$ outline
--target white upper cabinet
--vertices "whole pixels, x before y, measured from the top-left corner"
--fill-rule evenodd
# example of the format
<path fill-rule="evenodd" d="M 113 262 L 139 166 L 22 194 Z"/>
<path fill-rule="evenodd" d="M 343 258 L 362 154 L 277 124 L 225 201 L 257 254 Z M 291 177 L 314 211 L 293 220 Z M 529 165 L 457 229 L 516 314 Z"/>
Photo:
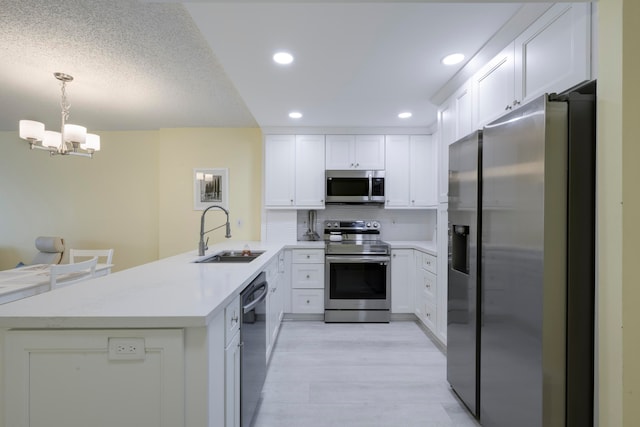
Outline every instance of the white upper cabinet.
<path fill-rule="evenodd" d="M 437 176 L 437 198 L 439 202 L 444 203 L 448 202 L 448 153 L 449 145 L 457 140 L 473 131 L 475 122 L 474 111 L 474 85 L 469 81 L 460 88 L 440 107 L 438 112 L 439 130 L 436 140 L 438 145 L 438 163 L 440 166 Z"/>
<path fill-rule="evenodd" d="M 297 135 L 295 142 L 295 203 L 297 207 L 321 209 L 324 208 L 325 186 L 325 139 L 324 135 Z"/>
<path fill-rule="evenodd" d="M 370 170 L 385 170 L 385 141 L 383 135 L 326 135 L 326 169 L 335 170 L 347 170 L 351 169 Z"/>
<path fill-rule="evenodd" d="M 265 140 L 265 206 L 270 207 L 293 207 L 294 203 L 295 191 L 294 183 L 295 177 L 295 135 L 266 135 Z"/>
<path fill-rule="evenodd" d="M 514 87 L 514 46 L 511 44 L 495 57 L 477 73 L 472 77 L 474 87 L 476 116 L 478 125 L 480 127 L 496 119 L 512 108 L 515 100 Z"/>
<path fill-rule="evenodd" d="M 561 92 L 591 77 L 590 51 L 591 36 L 590 29 L 590 17 L 591 5 L 587 3 L 560 3 L 552 7 L 477 73 L 472 77 L 474 88 L 475 98 L 474 102 L 476 118 L 474 127 L 480 128 L 498 118 L 505 113 L 545 93 Z"/>
<path fill-rule="evenodd" d="M 591 59 L 590 54 L 591 32 L 591 3 L 562 3 L 555 5 L 518 37 L 515 41 L 515 99 L 523 103 L 545 93 L 561 92 L 591 77 Z"/>
<path fill-rule="evenodd" d="M 386 165 L 385 176 L 385 206 L 388 208 L 396 208 L 407 207 L 410 196 L 409 181 L 410 183 L 409 160 L 410 152 L 408 135 L 390 135 L 386 137 L 386 157 L 385 161 Z"/>
<path fill-rule="evenodd" d="M 437 206 L 438 200 L 437 194 L 438 178 L 438 158 L 436 141 L 429 135 L 410 136 L 410 155 L 409 159 L 410 181 L 410 207 L 420 208 Z"/>
<path fill-rule="evenodd" d="M 432 207 L 437 204 L 437 156 L 435 144 L 431 136 L 427 135 L 388 135 L 386 139 L 386 153 L 385 190 L 386 208 L 419 208 Z"/>
<path fill-rule="evenodd" d="M 265 208 L 311 208 L 324 209 L 324 135 L 266 135 L 265 140 Z"/>

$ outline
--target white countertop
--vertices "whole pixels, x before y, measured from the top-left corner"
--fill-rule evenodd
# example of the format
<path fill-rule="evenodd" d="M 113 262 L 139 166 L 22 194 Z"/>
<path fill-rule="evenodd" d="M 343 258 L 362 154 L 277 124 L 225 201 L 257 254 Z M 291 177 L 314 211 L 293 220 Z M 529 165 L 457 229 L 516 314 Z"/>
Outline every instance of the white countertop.
<path fill-rule="evenodd" d="M 0 327 L 5 328 L 175 328 L 204 326 L 243 290 L 250 282 L 284 246 L 280 244 L 273 245 L 257 242 L 236 242 L 232 241 L 210 246 L 206 256 L 228 249 L 242 250 L 245 243 L 249 244 L 251 250 L 265 250 L 264 254 L 249 263 L 196 264 L 192 262 L 200 258 L 195 251 L 171 257 L 27 298 L 0 306 Z"/>
<path fill-rule="evenodd" d="M 324 241 L 300 241 L 293 244 L 267 244 L 259 242 L 239 242 L 231 241 L 212 245 L 207 252 L 206 257 L 224 250 L 241 250 L 247 243 L 252 250 L 262 250 L 267 251 L 250 263 L 235 264 L 231 263 L 211 264 L 192 262 L 200 258 L 196 250 L 160 260 L 6 304 L 0 306 L 0 328 L 170 328 L 203 327 L 243 290 L 283 248 L 310 249 L 324 249 Z M 436 255 L 435 243 L 427 241 L 389 241 L 393 249 L 416 249 Z"/>
<path fill-rule="evenodd" d="M 437 256 L 437 249 L 435 241 L 387 241 L 391 246 L 392 249 L 414 249 L 431 254 L 432 255 Z"/>

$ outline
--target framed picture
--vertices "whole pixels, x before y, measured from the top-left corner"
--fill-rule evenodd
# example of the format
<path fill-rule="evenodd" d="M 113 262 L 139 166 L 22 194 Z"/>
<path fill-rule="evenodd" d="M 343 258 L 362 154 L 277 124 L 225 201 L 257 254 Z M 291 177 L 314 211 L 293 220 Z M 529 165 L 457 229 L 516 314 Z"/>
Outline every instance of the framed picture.
<path fill-rule="evenodd" d="M 203 210 L 212 205 L 218 205 L 228 210 L 228 169 L 223 168 L 221 169 L 194 169 L 194 210 Z"/>

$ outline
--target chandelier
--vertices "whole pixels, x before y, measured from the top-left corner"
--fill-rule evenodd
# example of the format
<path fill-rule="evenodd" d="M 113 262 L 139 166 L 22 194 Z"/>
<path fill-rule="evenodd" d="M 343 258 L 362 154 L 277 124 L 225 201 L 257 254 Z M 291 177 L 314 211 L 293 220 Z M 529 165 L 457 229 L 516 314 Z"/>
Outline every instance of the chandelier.
<path fill-rule="evenodd" d="M 69 111 L 70 105 L 67 100 L 66 91 L 66 84 L 74 79 L 72 76 L 64 73 L 57 72 L 53 74 L 61 83 L 61 127 L 60 132 L 45 130 L 45 125 L 39 122 L 30 120 L 19 120 L 19 136 L 29 142 L 31 149 L 40 149 L 49 151 L 50 155 L 72 155 L 92 158 L 94 153 L 100 150 L 100 137 L 95 134 L 88 134 L 86 127 L 66 123 L 69 116 Z"/>

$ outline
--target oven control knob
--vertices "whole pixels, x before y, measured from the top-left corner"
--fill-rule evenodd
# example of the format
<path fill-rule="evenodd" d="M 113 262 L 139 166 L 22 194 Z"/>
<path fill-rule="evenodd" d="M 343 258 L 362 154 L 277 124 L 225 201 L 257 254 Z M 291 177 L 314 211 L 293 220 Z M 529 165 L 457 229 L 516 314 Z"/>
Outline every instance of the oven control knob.
<path fill-rule="evenodd" d="M 369 222 L 367 222 L 366 225 L 367 228 L 370 228 L 371 227 L 371 223 Z"/>
<path fill-rule="evenodd" d="M 339 226 L 338 222 L 334 222 L 333 226 L 337 228 Z"/>
<path fill-rule="evenodd" d="M 373 227 L 375 228 L 379 228 L 380 224 L 377 222 L 373 222 Z"/>

